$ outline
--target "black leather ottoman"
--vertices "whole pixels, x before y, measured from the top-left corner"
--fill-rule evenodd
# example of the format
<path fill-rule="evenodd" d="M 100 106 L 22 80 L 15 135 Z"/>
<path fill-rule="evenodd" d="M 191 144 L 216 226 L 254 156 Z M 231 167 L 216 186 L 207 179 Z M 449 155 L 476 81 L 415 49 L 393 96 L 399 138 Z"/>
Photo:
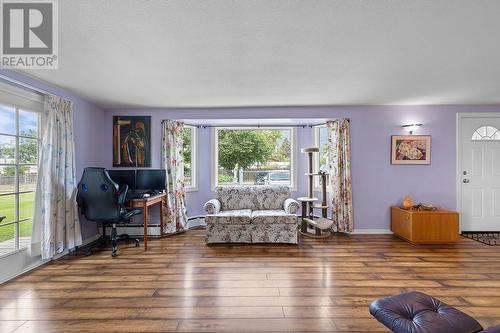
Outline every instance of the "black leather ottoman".
<path fill-rule="evenodd" d="M 479 332 L 500 333 L 500 325 L 483 331 L 483 327 L 473 318 L 457 309 L 442 302 L 437 299 L 423 293 L 413 291 L 374 301 L 369 307 L 369 311 L 376 319 L 394 332 L 399 333 L 473 333 Z"/>

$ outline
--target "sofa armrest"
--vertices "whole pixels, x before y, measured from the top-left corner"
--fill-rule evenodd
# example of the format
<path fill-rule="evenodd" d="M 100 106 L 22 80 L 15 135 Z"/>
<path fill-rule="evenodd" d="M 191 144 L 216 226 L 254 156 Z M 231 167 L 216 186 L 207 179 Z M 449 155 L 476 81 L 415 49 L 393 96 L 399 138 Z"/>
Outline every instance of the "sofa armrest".
<path fill-rule="evenodd" d="M 284 205 L 284 209 L 287 214 L 296 214 L 300 206 L 298 202 L 295 200 L 291 198 L 289 198 L 285 200 Z"/>
<path fill-rule="evenodd" d="M 204 206 L 205 211 L 209 214 L 216 214 L 220 212 L 221 208 L 221 204 L 219 200 L 217 199 L 212 199 L 208 201 L 207 201 Z"/>

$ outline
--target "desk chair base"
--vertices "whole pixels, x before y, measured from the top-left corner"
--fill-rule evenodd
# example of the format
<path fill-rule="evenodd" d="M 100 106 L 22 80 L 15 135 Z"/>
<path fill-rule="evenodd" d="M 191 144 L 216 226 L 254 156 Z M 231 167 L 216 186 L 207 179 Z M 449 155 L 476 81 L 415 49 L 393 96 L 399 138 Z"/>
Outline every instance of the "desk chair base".
<path fill-rule="evenodd" d="M 117 233 L 116 224 L 112 224 L 111 238 L 112 250 L 112 257 L 116 257 L 117 256 L 118 244 L 119 241 L 128 241 L 132 239 L 128 234 L 124 234 L 118 235 Z M 102 237 L 99 239 L 101 240 L 99 245 L 101 246 L 105 246 L 107 242 L 106 241 L 106 236 L 105 232 L 106 224 L 103 224 L 103 230 Z M 85 253 L 86 256 L 90 256 L 92 254 L 92 250 L 96 247 L 98 246 L 97 241 L 96 243 L 88 248 Z M 139 247 L 140 243 L 139 239 L 133 239 L 135 242 L 135 247 Z"/>

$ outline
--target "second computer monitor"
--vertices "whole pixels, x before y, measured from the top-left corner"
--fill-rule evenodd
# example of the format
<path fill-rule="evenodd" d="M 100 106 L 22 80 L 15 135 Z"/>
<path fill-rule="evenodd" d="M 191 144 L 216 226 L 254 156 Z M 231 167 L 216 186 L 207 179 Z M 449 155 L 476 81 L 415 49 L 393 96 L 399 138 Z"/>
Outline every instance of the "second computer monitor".
<path fill-rule="evenodd" d="M 136 171 L 134 170 L 107 170 L 109 175 L 111 179 L 121 187 L 121 186 L 128 185 L 129 191 L 133 191 L 136 187 L 135 183 Z"/>
<path fill-rule="evenodd" d="M 136 189 L 144 191 L 161 191 L 165 190 L 166 176 L 166 171 L 163 169 L 142 169 L 136 171 Z"/>

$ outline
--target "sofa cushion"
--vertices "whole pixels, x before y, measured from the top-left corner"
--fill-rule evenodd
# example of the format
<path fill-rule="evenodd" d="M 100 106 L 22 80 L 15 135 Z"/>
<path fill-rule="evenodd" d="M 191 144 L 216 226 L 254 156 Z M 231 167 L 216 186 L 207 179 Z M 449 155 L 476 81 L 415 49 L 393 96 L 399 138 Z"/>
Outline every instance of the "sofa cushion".
<path fill-rule="evenodd" d="M 232 210 L 245 209 L 258 210 L 283 209 L 285 200 L 292 195 L 288 186 L 270 185 L 255 185 L 250 186 L 240 185 L 231 185 L 229 186 L 220 186 L 215 188 L 215 198 L 219 200 L 221 204 L 221 210 Z"/>
<path fill-rule="evenodd" d="M 272 185 L 268 186 L 262 185 L 264 186 L 254 186 L 255 199 L 254 210 L 282 210 L 286 199 L 290 198 L 291 194 L 289 186 L 284 186 Z"/>
<path fill-rule="evenodd" d="M 371 314 L 380 322 L 394 332 L 399 333 L 446 333 L 450 332 L 463 333 L 472 333 L 481 331 L 482 327 L 477 321 L 468 315 L 428 295 L 418 292 L 406 292 L 398 295 L 377 300 L 372 303 L 369 308 Z"/>
<path fill-rule="evenodd" d="M 205 222 L 208 224 L 223 224 L 221 223 L 230 224 L 251 224 L 251 219 L 252 211 L 248 209 L 242 209 L 240 210 L 230 210 L 222 211 L 216 214 L 210 214 L 205 216 Z"/>
<path fill-rule="evenodd" d="M 252 212 L 252 224 L 266 224 L 277 223 L 284 224 L 282 223 L 292 224 L 296 224 L 298 220 L 297 216 L 293 214 L 288 214 L 283 210 L 257 210 Z"/>
<path fill-rule="evenodd" d="M 215 198 L 219 200 L 221 204 L 221 211 L 229 210 L 254 209 L 255 193 L 251 186 L 220 186 L 215 188 Z"/>

